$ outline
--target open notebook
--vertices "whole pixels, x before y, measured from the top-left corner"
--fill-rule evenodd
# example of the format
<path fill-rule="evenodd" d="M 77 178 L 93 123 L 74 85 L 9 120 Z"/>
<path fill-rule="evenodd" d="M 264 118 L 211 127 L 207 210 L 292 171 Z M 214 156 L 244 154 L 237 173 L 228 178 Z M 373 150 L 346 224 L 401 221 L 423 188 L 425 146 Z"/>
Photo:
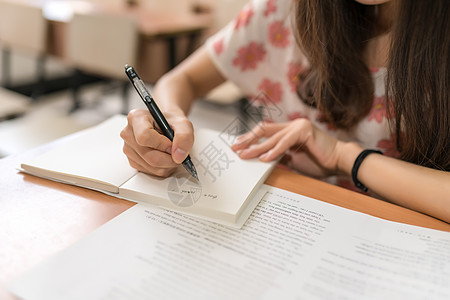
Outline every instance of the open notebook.
<path fill-rule="evenodd" d="M 117 115 L 96 126 L 77 134 L 45 153 L 21 164 L 21 171 L 37 176 L 100 191 L 114 196 L 132 201 L 151 204 L 234 227 L 240 228 L 245 222 L 262 197 L 258 192 L 259 185 L 263 183 L 275 164 L 261 162 L 257 160 L 241 160 L 230 148 L 227 142 L 231 137 L 224 137 L 225 133 L 202 128 L 195 132 L 195 143 L 190 155 L 199 175 L 200 183 L 193 179 L 181 165 L 172 177 L 164 178 L 148 175 L 137 171 L 129 166 L 127 158 L 122 152 L 123 142 L 119 135 L 121 130 L 126 124 L 126 116 Z"/>

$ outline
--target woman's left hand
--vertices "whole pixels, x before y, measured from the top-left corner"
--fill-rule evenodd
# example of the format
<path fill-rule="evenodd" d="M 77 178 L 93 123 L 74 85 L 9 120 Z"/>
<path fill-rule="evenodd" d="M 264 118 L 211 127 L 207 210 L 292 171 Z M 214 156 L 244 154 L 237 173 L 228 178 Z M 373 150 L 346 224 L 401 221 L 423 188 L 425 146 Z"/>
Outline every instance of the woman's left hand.
<path fill-rule="evenodd" d="M 345 143 L 340 141 L 319 129 L 308 120 L 300 118 L 286 123 L 271 123 L 263 122 L 259 124 L 249 132 L 239 137 L 236 142 L 231 148 L 237 152 L 242 159 L 249 159 L 258 157 L 262 161 L 272 161 L 286 153 L 285 162 L 291 167 L 309 175 L 318 177 L 334 175 L 343 171 L 338 168 L 340 150 Z M 259 144 L 258 143 L 262 138 L 267 138 Z"/>

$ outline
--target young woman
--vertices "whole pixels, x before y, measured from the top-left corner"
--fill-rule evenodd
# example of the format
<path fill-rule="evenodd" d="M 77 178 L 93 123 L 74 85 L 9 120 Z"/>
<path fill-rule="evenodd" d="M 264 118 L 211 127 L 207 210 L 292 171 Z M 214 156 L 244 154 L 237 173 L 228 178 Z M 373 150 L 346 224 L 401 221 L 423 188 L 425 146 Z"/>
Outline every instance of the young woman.
<path fill-rule="evenodd" d="M 125 142 L 124 149 L 131 166 L 141 171 L 167 177 L 189 152 L 194 142 L 192 125 L 186 116 L 192 103 L 225 80 L 234 81 L 254 103 L 275 106 L 280 113 L 259 124 L 250 132 L 241 136 L 233 147 L 243 159 L 259 157 L 262 161 L 270 161 L 284 155 L 283 161 L 294 170 L 320 178 L 333 177 L 336 183 L 345 186 L 357 186 L 387 200 L 450 222 L 450 6 L 447 0 L 356 0 L 254 0 L 247 5 L 236 19 L 176 68 L 161 78 L 155 87 L 154 96 L 175 131 L 173 143 L 156 131 L 151 117 L 146 110 L 132 110 L 128 116 L 128 124 L 121 134 Z"/>

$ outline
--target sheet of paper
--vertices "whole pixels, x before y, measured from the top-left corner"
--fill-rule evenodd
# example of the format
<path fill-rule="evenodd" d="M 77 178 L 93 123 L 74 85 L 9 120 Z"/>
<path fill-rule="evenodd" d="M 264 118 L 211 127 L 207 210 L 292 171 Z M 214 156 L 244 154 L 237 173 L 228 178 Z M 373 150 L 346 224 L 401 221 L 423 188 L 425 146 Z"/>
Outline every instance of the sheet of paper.
<path fill-rule="evenodd" d="M 233 229 L 172 212 L 144 205 L 137 205 L 112 220 L 82 240 L 48 260 L 16 281 L 10 289 L 25 299 L 191 299 L 426 299 L 450 299 L 450 233 L 427 229 L 383 220 L 264 185 L 264 197 L 241 230 Z"/>

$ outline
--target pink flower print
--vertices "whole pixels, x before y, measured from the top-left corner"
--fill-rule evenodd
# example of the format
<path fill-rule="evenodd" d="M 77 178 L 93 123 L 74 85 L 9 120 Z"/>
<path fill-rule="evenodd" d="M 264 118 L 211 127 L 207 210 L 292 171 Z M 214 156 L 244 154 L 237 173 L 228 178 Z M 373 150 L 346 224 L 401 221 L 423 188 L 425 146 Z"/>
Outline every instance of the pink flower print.
<path fill-rule="evenodd" d="M 369 69 L 371 73 L 375 73 L 379 71 L 380 68 L 378 67 L 370 67 Z"/>
<path fill-rule="evenodd" d="M 216 54 L 216 55 L 220 55 L 223 52 L 224 48 L 224 41 L 222 37 L 221 39 L 214 42 L 213 44 L 213 48 Z"/>
<path fill-rule="evenodd" d="M 289 65 L 287 75 L 288 82 L 290 86 L 292 92 L 295 92 L 299 83 L 299 75 L 303 69 L 303 68 L 302 64 L 298 63 L 291 62 Z"/>
<path fill-rule="evenodd" d="M 381 149 L 384 154 L 385 155 L 391 157 L 397 158 L 400 157 L 400 154 L 396 146 L 396 136 L 397 135 L 393 134 L 391 135 L 391 139 L 384 139 L 380 140 L 377 144 L 377 148 Z"/>
<path fill-rule="evenodd" d="M 290 30 L 286 27 L 285 27 L 281 21 L 275 21 L 269 25 L 269 40 L 272 45 L 276 47 L 284 48 L 288 46 L 290 42 L 289 39 Z"/>
<path fill-rule="evenodd" d="M 256 42 L 252 42 L 246 47 L 241 47 L 238 51 L 236 56 L 233 61 L 233 66 L 240 67 L 242 71 L 249 69 L 256 69 L 258 63 L 264 59 L 266 52 L 265 48 L 264 48 L 263 44 L 257 44 Z"/>
<path fill-rule="evenodd" d="M 255 95 L 248 93 L 250 94 L 247 94 L 245 95 L 246 99 L 249 99 L 251 103 L 252 102 L 255 101 L 256 97 Z"/>
<path fill-rule="evenodd" d="M 300 118 L 310 119 L 302 113 L 297 111 L 295 112 L 289 113 L 287 116 L 288 120 L 292 120 L 290 121 Z"/>
<path fill-rule="evenodd" d="M 264 12 L 264 16 L 266 17 L 270 15 L 272 13 L 276 12 L 277 7 L 275 5 L 276 0 L 268 0 L 266 4 L 266 7 Z"/>
<path fill-rule="evenodd" d="M 374 97 L 372 108 L 369 114 L 368 121 L 370 121 L 374 119 L 379 123 L 381 123 L 384 118 L 385 118 L 387 114 L 386 107 L 386 101 L 385 96 L 380 96 L 382 97 Z"/>
<path fill-rule="evenodd" d="M 260 84 L 258 87 L 259 90 L 265 93 L 265 94 L 271 102 L 276 103 L 280 102 L 282 99 L 282 95 L 283 93 L 280 82 L 273 82 L 269 79 L 265 78 Z"/>
<path fill-rule="evenodd" d="M 254 14 L 253 7 L 250 3 L 249 5 L 245 6 L 240 12 L 235 21 L 235 24 L 234 29 L 236 30 L 240 28 L 240 27 L 244 27 L 248 25 L 251 19 Z"/>

